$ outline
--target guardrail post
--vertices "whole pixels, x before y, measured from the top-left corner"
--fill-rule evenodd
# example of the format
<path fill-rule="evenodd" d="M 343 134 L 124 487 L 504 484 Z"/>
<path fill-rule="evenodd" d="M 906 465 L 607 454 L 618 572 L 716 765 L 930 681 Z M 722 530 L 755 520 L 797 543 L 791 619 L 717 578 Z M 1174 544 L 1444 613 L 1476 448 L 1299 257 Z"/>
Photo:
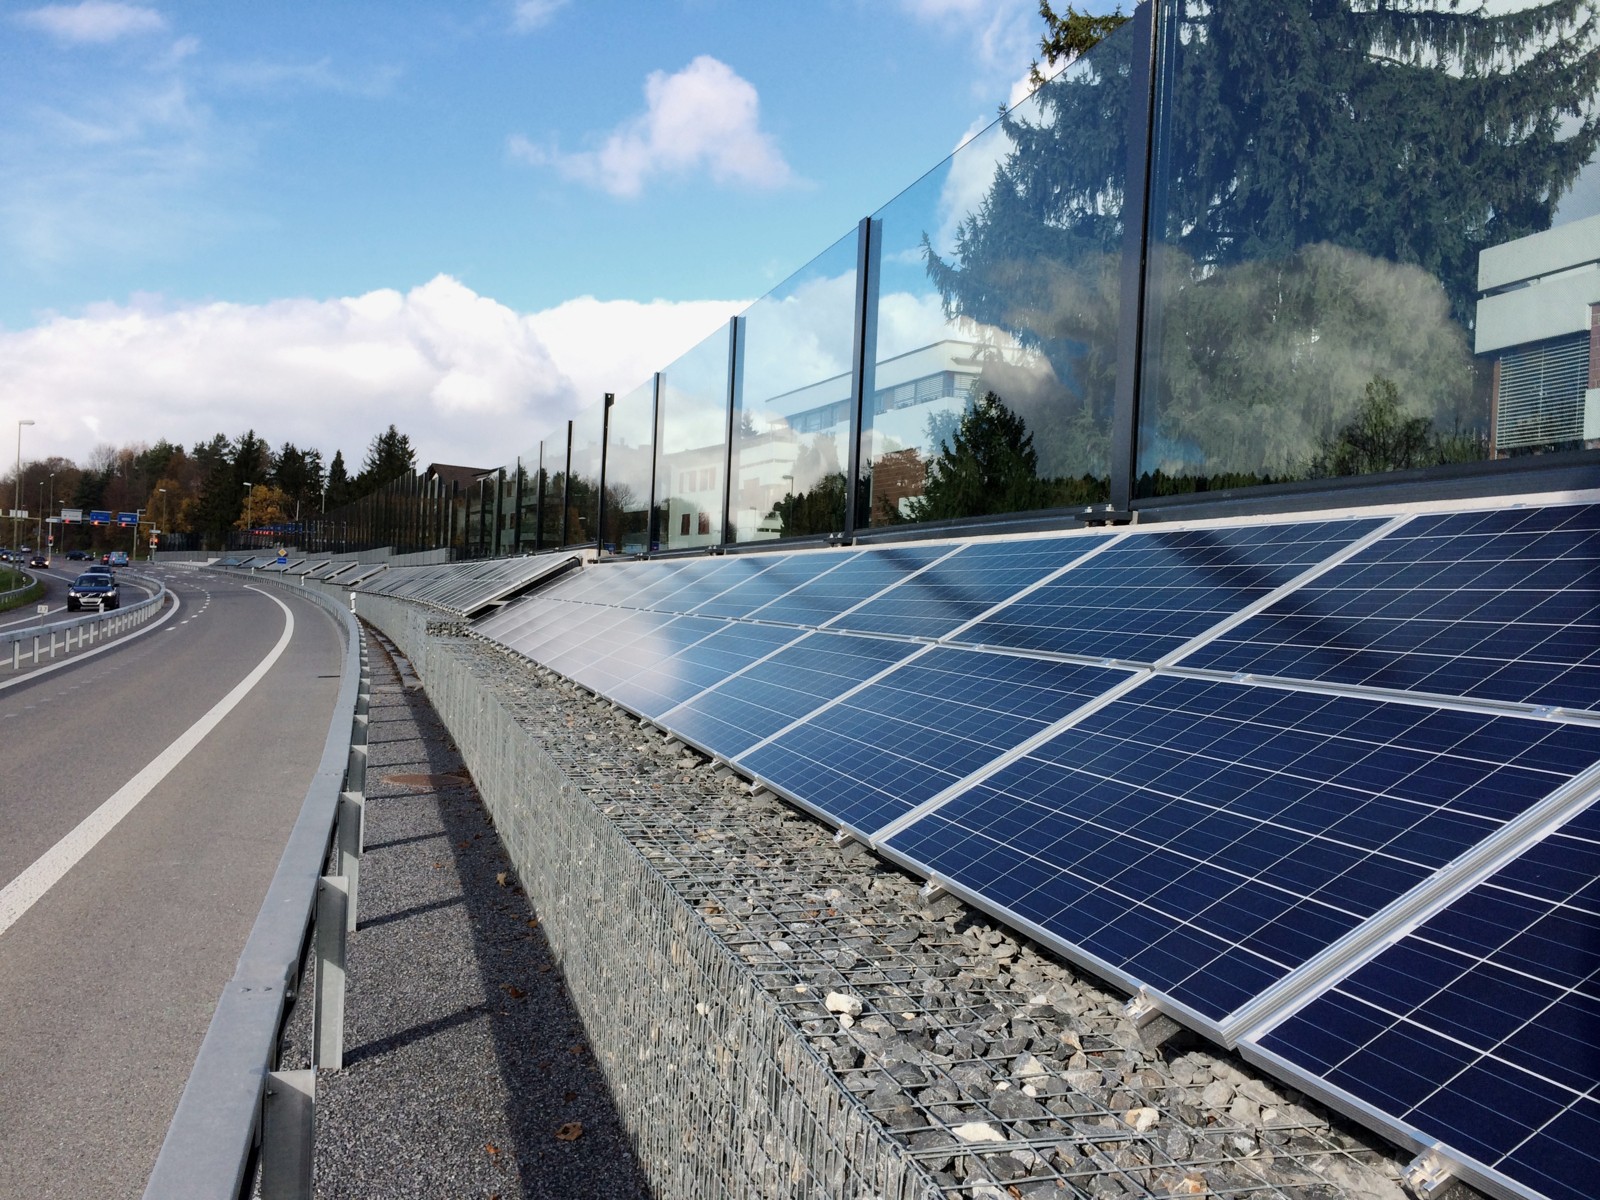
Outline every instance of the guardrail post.
<path fill-rule="evenodd" d="M 364 795 L 346 790 L 339 795 L 336 833 L 338 874 L 347 880 L 347 932 L 355 932 L 358 924 L 357 912 L 359 888 L 360 858 L 364 845 Z"/>
<path fill-rule="evenodd" d="M 367 762 L 367 746 L 363 744 L 350 746 L 346 776 L 346 791 L 365 793 L 365 778 Z"/>
<path fill-rule="evenodd" d="M 314 1062 L 319 1069 L 342 1070 L 342 1055 L 347 939 L 346 927 L 348 895 L 345 878 L 324 875 L 320 880 L 316 904 L 315 929 L 316 950 L 314 1012 Z"/>
<path fill-rule="evenodd" d="M 268 1071 L 263 1104 L 261 1154 L 261 1200 L 311 1200 L 315 1112 L 315 1070 Z"/>

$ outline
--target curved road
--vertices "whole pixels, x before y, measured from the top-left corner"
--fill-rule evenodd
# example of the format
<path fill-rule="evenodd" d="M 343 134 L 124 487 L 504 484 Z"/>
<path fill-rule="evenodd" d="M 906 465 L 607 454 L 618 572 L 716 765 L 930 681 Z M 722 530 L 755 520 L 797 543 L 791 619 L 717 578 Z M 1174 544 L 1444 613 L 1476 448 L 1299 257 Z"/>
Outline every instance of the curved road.
<path fill-rule="evenodd" d="M 344 650 L 342 629 L 325 609 L 288 589 L 226 575 L 157 567 L 179 601 L 177 613 L 98 655 L 0 684 L 0 1069 L 0 1197 L 140 1196 L 222 988 L 231 975 L 321 754 L 336 698 Z M 259 679 L 186 754 L 181 738 L 269 661 Z M 96 843 L 85 830 L 86 817 L 128 804 L 137 801 Z"/>

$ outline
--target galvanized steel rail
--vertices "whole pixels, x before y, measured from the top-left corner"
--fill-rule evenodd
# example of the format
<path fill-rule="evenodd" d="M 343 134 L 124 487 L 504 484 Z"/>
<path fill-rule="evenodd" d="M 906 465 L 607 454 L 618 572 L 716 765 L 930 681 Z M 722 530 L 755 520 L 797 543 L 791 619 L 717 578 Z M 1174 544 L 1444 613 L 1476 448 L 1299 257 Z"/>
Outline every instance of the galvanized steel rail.
<path fill-rule="evenodd" d="M 259 1162 L 263 1200 L 310 1196 L 315 1070 L 341 1068 L 345 934 L 355 928 L 357 872 L 362 833 L 370 675 L 362 632 L 350 612 L 319 594 L 315 598 L 343 618 L 348 645 L 335 712 L 319 764 L 232 979 L 225 987 L 144 1193 L 145 1200 L 249 1196 Z M 299 986 L 301 967 L 314 936 L 317 956 L 313 1069 L 302 1071 L 277 1071 L 281 1033 Z M 323 874 L 332 853 L 337 853 L 336 875 Z"/>
<path fill-rule="evenodd" d="M 127 607 L 71 618 L 46 625 L 0 632 L 0 669 L 21 670 L 24 665 L 35 666 L 45 658 L 54 659 L 58 653 L 67 654 L 116 636 L 142 624 L 160 613 L 169 592 L 160 580 L 125 572 L 123 577 L 156 586 L 154 594 Z"/>

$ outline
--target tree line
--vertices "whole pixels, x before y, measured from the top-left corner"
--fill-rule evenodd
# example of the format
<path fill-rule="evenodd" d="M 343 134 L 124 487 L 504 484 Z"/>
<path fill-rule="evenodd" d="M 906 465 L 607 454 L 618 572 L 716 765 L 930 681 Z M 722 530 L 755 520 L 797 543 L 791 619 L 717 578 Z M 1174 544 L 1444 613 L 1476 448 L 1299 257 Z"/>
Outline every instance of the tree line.
<path fill-rule="evenodd" d="M 0 481 L 0 501 L 30 511 L 30 521 L 71 507 L 82 511 L 141 512 L 153 528 L 200 547 L 221 548 L 231 531 L 291 526 L 350 503 L 415 470 L 417 457 L 408 436 L 392 425 L 371 439 L 359 470 L 352 476 L 340 449 L 325 463 L 322 451 L 285 442 L 276 449 L 252 428 L 232 439 L 221 432 L 188 448 L 163 438 L 152 444 L 95 446 L 84 465 L 57 455 L 23 464 L 19 488 L 15 468 Z M 72 535 L 72 545 L 89 544 L 95 534 L 86 524 L 82 533 Z"/>

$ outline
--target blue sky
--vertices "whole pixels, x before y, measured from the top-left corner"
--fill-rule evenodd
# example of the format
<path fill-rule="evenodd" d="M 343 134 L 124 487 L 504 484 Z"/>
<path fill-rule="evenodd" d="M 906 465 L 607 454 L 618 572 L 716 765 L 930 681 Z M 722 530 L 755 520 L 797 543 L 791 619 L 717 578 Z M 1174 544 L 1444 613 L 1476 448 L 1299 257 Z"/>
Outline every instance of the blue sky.
<path fill-rule="evenodd" d="M 0 1 L 0 429 L 32 417 L 23 456 L 87 458 L 94 444 L 256 432 L 358 460 L 368 438 L 392 420 L 413 437 L 421 459 L 499 464 L 604 390 L 626 391 L 822 250 L 948 154 L 1018 92 L 1042 30 L 1034 0 L 756 0 L 357 2 L 17 4 Z"/>

